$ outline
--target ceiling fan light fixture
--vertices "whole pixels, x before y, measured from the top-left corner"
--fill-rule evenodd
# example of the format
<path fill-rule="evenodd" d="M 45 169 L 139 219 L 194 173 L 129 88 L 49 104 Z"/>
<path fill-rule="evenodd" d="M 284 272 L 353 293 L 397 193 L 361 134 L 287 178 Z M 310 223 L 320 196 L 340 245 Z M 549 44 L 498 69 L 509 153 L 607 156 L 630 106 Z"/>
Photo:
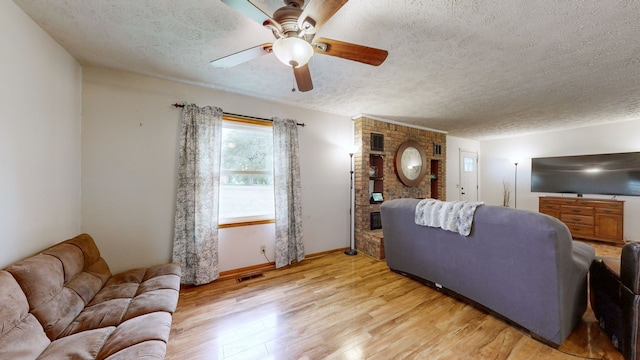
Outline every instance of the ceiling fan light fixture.
<path fill-rule="evenodd" d="M 314 52 L 313 47 L 306 41 L 297 37 L 288 37 L 277 39 L 272 46 L 273 52 L 280 61 L 286 65 L 293 67 L 298 67 L 306 65 L 308 63 Z"/>

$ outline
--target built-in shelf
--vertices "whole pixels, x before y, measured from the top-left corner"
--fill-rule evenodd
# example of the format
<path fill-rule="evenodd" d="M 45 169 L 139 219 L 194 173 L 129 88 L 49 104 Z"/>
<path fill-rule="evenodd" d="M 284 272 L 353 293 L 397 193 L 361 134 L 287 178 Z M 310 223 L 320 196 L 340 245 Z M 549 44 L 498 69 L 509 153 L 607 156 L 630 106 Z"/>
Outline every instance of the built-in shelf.
<path fill-rule="evenodd" d="M 431 198 L 436 199 L 438 199 L 439 177 L 438 174 L 439 174 L 440 160 L 433 160 L 433 158 L 430 162 L 430 182 Z"/>
<path fill-rule="evenodd" d="M 370 182 L 369 193 L 376 192 L 383 193 L 384 187 L 384 158 L 381 154 L 371 153 L 369 156 L 369 176 Z"/>

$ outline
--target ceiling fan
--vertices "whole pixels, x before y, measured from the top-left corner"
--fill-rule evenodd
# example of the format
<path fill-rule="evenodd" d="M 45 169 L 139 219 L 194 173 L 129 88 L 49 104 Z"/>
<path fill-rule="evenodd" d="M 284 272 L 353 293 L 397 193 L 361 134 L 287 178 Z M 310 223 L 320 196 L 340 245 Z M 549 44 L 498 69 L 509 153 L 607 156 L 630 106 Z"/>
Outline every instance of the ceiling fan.
<path fill-rule="evenodd" d="M 293 68 L 294 75 L 299 91 L 305 92 L 313 89 L 308 62 L 314 53 L 324 54 L 376 66 L 380 65 L 388 55 L 387 51 L 356 44 L 323 38 L 314 39 L 316 32 L 349 0 L 310 0 L 305 7 L 304 0 L 284 0 L 285 6 L 275 11 L 271 18 L 249 0 L 220 0 L 242 14 L 261 24 L 272 31 L 276 39 L 273 43 L 266 43 L 211 61 L 212 65 L 219 68 L 228 68 L 273 52 L 281 62 Z"/>

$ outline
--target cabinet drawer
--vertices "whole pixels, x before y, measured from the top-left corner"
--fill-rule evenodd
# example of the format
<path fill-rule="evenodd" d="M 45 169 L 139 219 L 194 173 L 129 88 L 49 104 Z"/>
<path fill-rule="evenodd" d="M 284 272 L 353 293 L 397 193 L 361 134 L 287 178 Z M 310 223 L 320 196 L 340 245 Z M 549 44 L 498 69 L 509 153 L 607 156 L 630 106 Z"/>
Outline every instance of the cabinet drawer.
<path fill-rule="evenodd" d="M 566 224 L 568 227 L 572 235 L 576 237 L 584 236 L 588 236 L 590 237 L 594 235 L 594 227 L 589 225 L 573 224 Z"/>
<path fill-rule="evenodd" d="M 539 206 L 539 211 L 542 212 L 546 213 L 545 211 L 549 210 L 554 211 L 560 211 L 560 207 L 562 207 L 558 204 L 546 203 L 540 203 Z"/>
<path fill-rule="evenodd" d="M 550 198 L 543 197 L 539 198 L 539 205 L 546 204 L 569 205 L 575 204 L 575 199 L 566 198 L 558 198 L 552 197 Z"/>
<path fill-rule="evenodd" d="M 576 200 L 575 204 L 576 206 L 585 207 L 596 207 L 602 204 L 607 204 L 600 201 L 588 200 L 582 200 L 578 199 L 580 200 Z"/>
<path fill-rule="evenodd" d="M 623 211 L 624 210 L 620 207 L 598 207 L 596 208 L 595 209 L 595 213 L 598 214 L 602 214 L 621 215 Z"/>
<path fill-rule="evenodd" d="M 545 214 L 551 216 L 555 218 L 560 219 L 560 211 L 558 210 L 552 210 L 548 209 L 544 210 L 541 209 L 539 212 L 543 214 Z"/>
<path fill-rule="evenodd" d="M 563 215 L 568 214 L 576 215 L 593 216 L 594 214 L 594 210 L 592 207 L 588 207 L 572 206 L 565 205 L 561 206 L 561 212 Z"/>
<path fill-rule="evenodd" d="M 620 201 L 597 201 L 599 202 L 594 202 L 594 207 L 601 208 L 614 209 L 618 209 L 622 210 L 623 208 L 624 202 Z"/>
<path fill-rule="evenodd" d="M 562 214 L 560 218 L 560 220 L 564 222 L 569 226 L 572 224 L 593 225 L 594 225 L 594 217 L 592 216 L 577 215 L 569 214 Z"/>

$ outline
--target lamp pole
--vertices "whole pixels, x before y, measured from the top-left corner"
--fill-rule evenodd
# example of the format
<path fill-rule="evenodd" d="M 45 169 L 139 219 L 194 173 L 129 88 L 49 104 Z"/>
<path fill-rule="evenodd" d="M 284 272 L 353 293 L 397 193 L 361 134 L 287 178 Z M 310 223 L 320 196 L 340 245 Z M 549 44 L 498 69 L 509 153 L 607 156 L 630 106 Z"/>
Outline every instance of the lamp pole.
<path fill-rule="evenodd" d="M 350 249 L 344 251 L 345 254 L 350 256 L 357 255 L 357 251 L 354 243 L 355 242 L 353 230 L 353 219 L 354 221 L 353 212 L 353 198 L 354 178 L 353 161 L 353 157 L 354 153 L 349 153 L 350 159 L 350 183 L 349 202 L 350 206 L 349 213 L 349 229 L 350 245 Z"/>
<path fill-rule="evenodd" d="M 517 170 L 518 162 L 514 162 L 515 168 L 515 172 L 514 189 L 514 208 L 517 208 Z"/>

